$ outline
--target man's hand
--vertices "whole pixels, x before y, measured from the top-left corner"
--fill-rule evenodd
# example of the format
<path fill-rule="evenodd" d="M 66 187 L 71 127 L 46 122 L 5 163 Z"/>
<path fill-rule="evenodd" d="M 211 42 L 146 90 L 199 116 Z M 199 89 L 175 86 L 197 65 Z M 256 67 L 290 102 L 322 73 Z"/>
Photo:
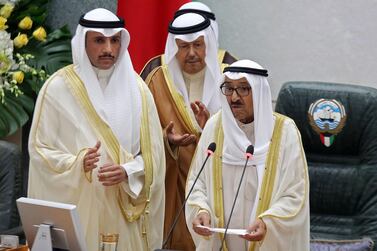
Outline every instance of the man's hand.
<path fill-rule="evenodd" d="M 118 184 L 128 178 L 126 172 L 122 166 L 108 163 L 101 167 L 98 171 L 98 178 L 101 183 L 105 186 L 110 186 Z"/>
<path fill-rule="evenodd" d="M 196 136 L 192 134 L 184 134 L 182 135 L 175 133 L 174 127 L 174 123 L 171 121 L 164 130 L 165 130 L 169 143 L 174 146 L 186 146 L 191 144 L 195 142 L 196 140 Z"/>
<path fill-rule="evenodd" d="M 203 129 L 206 123 L 210 116 L 210 114 L 206 107 L 203 103 L 199 101 L 195 101 L 194 103 L 191 103 L 191 108 L 195 116 L 196 120 L 201 128 Z"/>
<path fill-rule="evenodd" d="M 252 225 L 247 228 L 249 234 L 247 234 L 240 237 L 243 238 L 249 241 L 259 241 L 263 240 L 266 234 L 267 230 L 267 228 L 265 224 L 262 219 L 257 219 Z"/>
<path fill-rule="evenodd" d="M 203 226 L 210 227 L 210 215 L 206 212 L 202 211 L 204 212 L 200 212 L 195 218 L 192 223 L 193 227 L 193 230 L 198 234 L 204 236 L 208 236 L 212 235 L 212 231 L 211 233 L 208 229 L 197 227 L 199 226 Z"/>
<path fill-rule="evenodd" d="M 85 172 L 91 171 L 92 170 L 97 167 L 96 163 L 99 161 L 99 157 L 100 155 L 98 152 L 99 149 L 101 145 L 101 142 L 99 141 L 98 140 L 96 144 L 93 148 L 89 148 L 89 149 L 85 155 L 84 157 L 83 166 Z"/>

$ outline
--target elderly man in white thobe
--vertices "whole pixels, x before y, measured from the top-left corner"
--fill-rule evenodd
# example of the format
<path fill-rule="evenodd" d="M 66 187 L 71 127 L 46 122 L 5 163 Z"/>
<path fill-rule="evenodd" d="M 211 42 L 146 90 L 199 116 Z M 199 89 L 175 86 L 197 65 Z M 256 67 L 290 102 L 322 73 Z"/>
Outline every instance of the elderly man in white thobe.
<path fill-rule="evenodd" d="M 222 245 L 223 250 L 239 251 L 254 250 L 266 251 L 277 250 L 304 251 L 309 249 L 309 184 L 307 166 L 299 132 L 292 120 L 282 115 L 273 112 L 269 85 L 267 81 L 267 71 L 258 64 L 248 60 L 240 60 L 225 68 L 221 83 L 222 109 L 209 120 L 204 129 L 191 166 L 186 189 L 186 193 L 190 189 L 206 156 L 204 151 L 211 142 L 216 142 L 218 151 L 210 159 L 200 176 L 186 205 L 186 221 L 196 246 L 196 250 L 219 250 Z M 230 230 L 223 243 L 224 235 L 212 228 L 225 228 L 229 220 L 229 229 L 246 230 L 241 234 Z M 248 161 L 243 178 L 241 178 L 246 161 L 245 152 L 249 145 L 253 145 L 255 150 L 252 158 Z M 234 200 L 239 184 L 241 184 L 238 198 Z M 231 216 L 233 201 L 236 201 L 233 212 Z"/>

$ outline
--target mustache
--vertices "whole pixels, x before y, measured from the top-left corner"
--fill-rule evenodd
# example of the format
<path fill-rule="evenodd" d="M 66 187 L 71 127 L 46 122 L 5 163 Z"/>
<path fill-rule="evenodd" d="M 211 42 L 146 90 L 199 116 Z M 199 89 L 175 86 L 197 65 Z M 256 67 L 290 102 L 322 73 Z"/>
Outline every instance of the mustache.
<path fill-rule="evenodd" d="M 192 57 L 188 57 L 185 61 L 189 63 L 191 63 L 198 62 L 200 59 L 198 57 L 194 56 Z"/>
<path fill-rule="evenodd" d="M 106 53 L 101 55 L 100 54 L 99 58 L 110 58 L 114 59 L 115 58 L 112 54 Z"/>
<path fill-rule="evenodd" d="M 239 106 L 244 104 L 240 101 L 235 101 L 237 102 L 231 102 L 230 105 L 232 106 L 234 105 Z"/>

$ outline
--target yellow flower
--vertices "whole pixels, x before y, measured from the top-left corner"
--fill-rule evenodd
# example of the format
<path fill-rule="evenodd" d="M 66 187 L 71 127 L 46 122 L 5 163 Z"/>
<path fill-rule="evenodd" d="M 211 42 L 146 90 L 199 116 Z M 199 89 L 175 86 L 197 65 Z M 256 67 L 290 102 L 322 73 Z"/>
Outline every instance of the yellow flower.
<path fill-rule="evenodd" d="M 45 29 L 42 27 L 40 27 L 34 31 L 33 34 L 34 38 L 35 38 L 40 41 L 45 41 L 47 36 Z"/>
<path fill-rule="evenodd" d="M 6 30 L 4 29 L 8 28 L 8 26 L 4 24 L 7 22 L 7 19 L 1 16 L 0 17 L 0 30 Z"/>
<path fill-rule="evenodd" d="M 26 16 L 19 22 L 18 26 L 20 29 L 27 30 L 31 29 L 32 25 L 33 25 L 33 21 L 32 20 L 29 16 Z"/>
<path fill-rule="evenodd" d="M 0 16 L 5 17 L 3 18 L 8 18 L 11 14 L 14 8 L 14 5 L 9 3 L 5 4 L 0 10 Z"/>
<path fill-rule="evenodd" d="M 23 82 L 24 78 L 24 73 L 21 71 L 17 71 L 12 74 L 12 79 L 16 81 L 19 85 L 20 84 Z"/>
<path fill-rule="evenodd" d="M 28 43 L 28 38 L 26 34 L 21 34 L 19 33 L 17 37 L 13 39 L 14 45 L 15 47 L 20 48 L 24 46 Z"/>

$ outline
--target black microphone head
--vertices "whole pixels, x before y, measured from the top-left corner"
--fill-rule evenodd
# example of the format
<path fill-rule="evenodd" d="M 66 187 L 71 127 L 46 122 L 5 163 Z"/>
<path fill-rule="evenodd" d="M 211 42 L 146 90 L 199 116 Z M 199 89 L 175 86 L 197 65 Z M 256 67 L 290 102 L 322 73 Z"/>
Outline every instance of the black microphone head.
<path fill-rule="evenodd" d="M 214 152 L 215 152 L 216 148 L 216 144 L 217 143 L 213 142 L 209 144 L 211 145 L 208 146 L 208 150 Z"/>
<path fill-rule="evenodd" d="M 208 147 L 206 153 L 207 151 L 207 156 L 209 156 L 213 154 L 215 152 L 216 148 L 216 143 L 212 142 Z"/>
<path fill-rule="evenodd" d="M 253 155 L 254 153 L 254 146 L 253 145 L 249 145 L 246 150 L 246 153 L 249 154 Z"/>

